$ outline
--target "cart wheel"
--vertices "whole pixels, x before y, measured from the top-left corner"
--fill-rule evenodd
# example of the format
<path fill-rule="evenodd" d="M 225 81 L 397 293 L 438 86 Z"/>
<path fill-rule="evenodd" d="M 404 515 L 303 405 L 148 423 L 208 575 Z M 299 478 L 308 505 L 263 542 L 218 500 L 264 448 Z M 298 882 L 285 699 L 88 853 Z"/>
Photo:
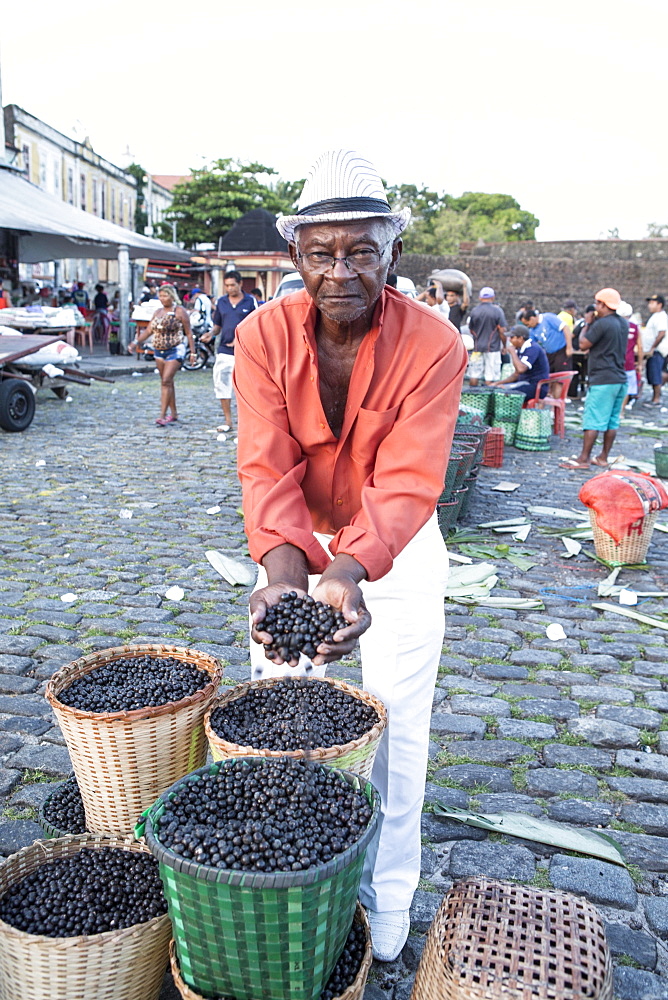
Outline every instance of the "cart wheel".
<path fill-rule="evenodd" d="M 29 385 L 18 379 L 0 379 L 0 427 L 9 432 L 16 432 L 25 430 L 31 424 L 35 411 L 35 400 L 33 392 Z"/>

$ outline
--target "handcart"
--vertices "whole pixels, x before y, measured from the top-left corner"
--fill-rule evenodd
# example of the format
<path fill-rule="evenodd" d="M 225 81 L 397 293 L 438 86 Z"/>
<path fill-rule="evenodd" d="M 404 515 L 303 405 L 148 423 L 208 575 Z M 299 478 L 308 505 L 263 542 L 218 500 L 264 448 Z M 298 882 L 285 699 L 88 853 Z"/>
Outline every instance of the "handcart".
<path fill-rule="evenodd" d="M 35 396 L 38 389 L 48 388 L 63 400 L 68 396 L 68 383 L 90 386 L 91 380 L 109 382 L 115 380 L 84 372 L 77 367 L 59 364 L 55 366 L 46 365 L 41 361 L 32 361 L 30 357 L 44 347 L 65 339 L 63 336 L 45 337 L 41 335 L 0 336 L 0 429 L 11 432 L 23 431 L 28 428 L 33 419 L 35 411 Z M 57 373 L 49 375 L 45 368 L 57 369 Z"/>

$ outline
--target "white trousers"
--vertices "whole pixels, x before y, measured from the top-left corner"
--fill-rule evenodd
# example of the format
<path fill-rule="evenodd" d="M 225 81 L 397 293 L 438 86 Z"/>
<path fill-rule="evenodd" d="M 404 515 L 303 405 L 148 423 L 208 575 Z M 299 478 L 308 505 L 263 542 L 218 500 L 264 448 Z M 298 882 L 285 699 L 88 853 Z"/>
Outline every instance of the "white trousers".
<path fill-rule="evenodd" d="M 388 712 L 388 727 L 380 743 L 371 778 L 382 799 L 380 836 L 366 857 L 360 892 L 360 901 L 372 911 L 408 910 L 419 879 L 421 852 L 420 823 L 424 792 L 432 702 L 444 631 L 444 595 L 448 572 L 447 552 L 434 514 L 394 561 L 391 571 L 380 580 L 360 584 L 373 623 L 360 640 L 364 688 L 383 702 Z M 305 674 L 306 657 L 302 656 L 298 667 L 274 666 L 264 655 L 263 647 L 251 640 L 252 679 Z M 266 585 L 266 573 L 261 566 L 255 590 Z M 326 550 L 331 536 L 315 535 Z M 314 668 L 310 675 L 324 676 L 326 667 Z M 309 591 L 313 590 L 320 577 L 309 577 Z"/>

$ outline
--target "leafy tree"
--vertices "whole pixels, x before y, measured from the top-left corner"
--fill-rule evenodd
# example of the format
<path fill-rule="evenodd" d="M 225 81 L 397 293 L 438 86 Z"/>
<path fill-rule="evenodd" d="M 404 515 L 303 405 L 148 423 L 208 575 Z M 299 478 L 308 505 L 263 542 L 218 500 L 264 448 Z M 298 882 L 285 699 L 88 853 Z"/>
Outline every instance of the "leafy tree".
<path fill-rule="evenodd" d="M 246 163 L 230 158 L 218 160 L 206 168 L 193 170 L 191 178 L 175 187 L 172 206 L 165 216 L 168 221 L 176 221 L 179 240 L 187 246 L 202 242 L 217 242 L 231 227 L 234 221 L 251 209 L 262 207 L 274 213 L 292 211 L 300 182 L 285 182 L 278 180 L 272 185 L 264 179 L 276 174 L 275 169 L 256 162 Z"/>
<path fill-rule="evenodd" d="M 461 242 L 468 241 L 502 242 L 534 239 L 539 220 L 531 213 L 523 210 L 515 199 L 508 195 L 479 192 L 467 192 L 458 198 L 445 194 L 441 196 L 413 185 L 400 185 L 388 189 L 389 200 L 394 207 L 410 207 L 413 213 L 413 220 L 403 239 L 406 252 L 444 254 L 456 252 Z"/>
<path fill-rule="evenodd" d="M 666 238 L 668 235 L 668 224 L 650 223 L 647 226 L 647 238 Z"/>
<path fill-rule="evenodd" d="M 468 211 L 473 238 L 482 238 L 489 242 L 498 241 L 515 241 L 535 239 L 535 231 L 540 221 L 530 212 L 522 210 L 518 202 L 510 195 L 475 192 L 465 192 L 460 198 L 448 198 L 448 206 L 459 212 Z"/>
<path fill-rule="evenodd" d="M 409 207 L 414 218 L 418 218 L 428 223 L 432 220 L 442 206 L 442 199 L 437 193 L 424 188 L 418 189 L 416 185 L 410 184 L 400 184 L 386 188 L 388 200 L 394 209 Z"/>

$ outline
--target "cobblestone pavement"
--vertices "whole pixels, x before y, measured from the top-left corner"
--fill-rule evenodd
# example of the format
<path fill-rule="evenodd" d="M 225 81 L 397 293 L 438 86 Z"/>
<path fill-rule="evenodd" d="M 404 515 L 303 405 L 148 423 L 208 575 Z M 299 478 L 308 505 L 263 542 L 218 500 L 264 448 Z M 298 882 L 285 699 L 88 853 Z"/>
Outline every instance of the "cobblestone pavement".
<path fill-rule="evenodd" d="M 620 1000 L 668 999 L 668 637 L 661 631 L 590 607 L 605 568 L 583 554 L 566 561 L 560 540 L 538 533 L 536 523 L 524 546 L 538 565 L 520 573 L 505 558 L 498 561 L 500 581 L 494 595 L 540 596 L 546 605 L 543 612 L 479 609 L 448 603 L 441 667 L 434 702 L 433 731 L 423 827 L 423 877 L 412 908 L 412 933 L 399 961 L 373 966 L 366 1000 L 407 1000 L 426 931 L 444 893 L 458 877 L 481 874 L 583 892 L 603 912 L 616 965 L 616 992 Z M 127 642 L 164 641 L 196 646 L 223 658 L 227 683 L 247 679 L 247 590 L 228 586 L 210 567 L 203 554 L 209 547 L 247 560 L 233 441 L 218 442 L 210 432 L 220 417 L 206 372 L 178 376 L 179 423 L 156 428 L 158 382 L 153 374 L 73 390 L 69 404 L 40 393 L 35 421 L 26 433 L 0 435 L 0 791 L 4 811 L 0 824 L 0 853 L 6 855 L 41 836 L 35 812 L 55 781 L 71 772 L 66 748 L 42 694 L 46 679 L 61 665 L 82 654 Z M 557 469 L 557 457 L 579 450 L 575 433 L 563 444 L 554 439 L 552 453 L 524 453 L 508 448 L 503 470 L 484 470 L 466 524 L 524 513 L 528 503 L 575 505 L 584 474 Z M 612 833 L 624 849 L 631 870 L 442 820 L 432 812 L 435 802 L 488 811 L 513 810 Z M 655 532 L 647 571 L 623 571 L 622 582 L 641 590 L 668 590 L 668 536 Z M 647 461 L 660 434 L 643 435 L 628 427 L 620 434 L 618 451 Z M 330 672 L 360 683 L 361 675 L 354 655 Z M 544 627 L 560 621 L 568 639 L 550 643 Z M 501 478 L 522 483 L 512 495 L 490 491 Z M 186 592 L 182 602 L 167 601 L 164 591 L 176 583 Z M 643 612 L 666 611 L 666 602 L 644 600 Z M 647 406 L 638 408 L 646 422 L 657 417 Z M 67 591 L 77 596 L 70 604 L 60 599 Z M 506 539 L 488 532 L 492 545 Z M 176 996 L 167 985 L 162 996 Z"/>

